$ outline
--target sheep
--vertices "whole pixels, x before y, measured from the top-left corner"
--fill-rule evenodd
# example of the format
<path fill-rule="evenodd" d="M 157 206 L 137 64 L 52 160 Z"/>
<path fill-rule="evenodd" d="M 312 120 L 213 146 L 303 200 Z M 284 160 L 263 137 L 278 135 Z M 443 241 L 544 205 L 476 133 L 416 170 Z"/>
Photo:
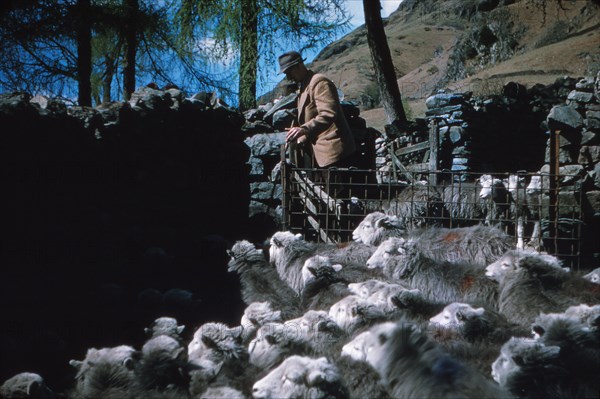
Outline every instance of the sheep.
<path fill-rule="evenodd" d="M 293 327 L 291 332 L 283 323 L 267 323 L 258 330 L 257 335 L 250 343 L 248 347 L 249 357 L 249 362 L 256 367 L 264 372 L 268 372 L 281 363 L 287 356 L 294 355 L 306 355 L 310 354 L 306 343 L 291 336 L 298 333 Z"/>
<path fill-rule="evenodd" d="M 372 212 L 365 217 L 353 231 L 352 237 L 354 241 L 368 245 L 377 246 L 390 237 L 404 237 L 407 231 L 405 224 L 395 216 L 386 214 L 379 212 Z"/>
<path fill-rule="evenodd" d="M 299 342 L 305 343 L 311 350 L 320 355 L 327 355 L 332 349 L 332 343 L 338 343 L 344 336 L 344 332 L 342 328 L 330 314 L 326 311 L 309 310 L 305 314 L 298 318 L 285 321 L 284 324 L 289 337 Z"/>
<path fill-rule="evenodd" d="M 170 336 L 164 335 L 159 335 L 152 338 L 145 343 L 142 348 L 142 355 L 134 370 L 137 384 L 142 391 L 158 390 L 159 391 L 180 391 L 187 392 L 188 381 L 187 370 L 187 362 L 188 358 L 185 347 L 176 339 Z"/>
<path fill-rule="evenodd" d="M 88 349 L 85 359 L 83 361 L 71 360 L 70 365 L 77 369 L 75 390 L 71 395 L 77 398 L 94 398 L 121 397 L 135 386 L 135 368 L 141 357 L 141 353 L 129 346 L 124 345 L 111 348 L 105 348 L 99 349 L 92 348 Z"/>
<path fill-rule="evenodd" d="M 493 398 L 508 397 L 509 395 L 492 382 L 476 371 L 454 359 L 424 333 L 405 321 L 401 321 L 391 328 L 387 325 L 383 328 L 376 326 L 374 344 L 367 357 L 368 362 L 378 371 L 384 383 L 393 398 L 423 398 L 427 397 L 446 398 Z"/>
<path fill-rule="evenodd" d="M 511 204 L 514 202 L 505 184 L 501 179 L 495 178 L 492 175 L 486 174 L 480 176 L 479 181 L 481 188 L 479 195 L 480 199 L 487 201 L 492 207 L 492 212 L 487 215 L 486 224 L 490 224 L 493 220 L 498 219 L 503 220 L 507 218 L 510 210 Z"/>
<path fill-rule="evenodd" d="M 532 176 L 529 185 L 525 186 L 525 178 L 522 176 L 511 174 L 508 178 L 506 185 L 513 201 L 513 209 L 516 210 L 517 220 L 517 240 L 518 238 L 517 248 L 524 249 L 525 226 L 527 221 L 533 221 L 533 230 L 527 244 L 530 248 L 540 251 L 541 246 L 541 223 L 540 219 L 541 213 L 539 209 L 541 205 L 538 186 L 539 176 Z"/>
<path fill-rule="evenodd" d="M 366 299 L 373 294 L 379 289 L 389 286 L 390 283 L 376 279 L 370 279 L 362 282 L 352 283 L 348 284 L 348 288 L 351 293 Z"/>
<path fill-rule="evenodd" d="M 561 360 L 561 348 L 553 345 L 545 345 L 533 339 L 519 338 L 513 337 L 502 346 L 500 354 L 492 366 L 492 377 L 500 385 L 516 396 L 523 398 L 551 398 L 580 397 L 590 397 L 589 387 L 581 385 L 570 370 Z"/>
<path fill-rule="evenodd" d="M 182 344 L 183 342 L 181 335 L 186 326 L 182 325 L 178 325 L 177 319 L 170 317 L 162 317 L 155 319 L 151 326 L 143 330 L 149 338 L 153 338 L 162 335 L 166 335 L 175 339 Z"/>
<path fill-rule="evenodd" d="M 600 305 L 589 306 L 585 304 L 579 304 L 581 305 L 572 306 L 568 308 L 564 311 L 565 316 L 574 318 L 584 324 L 588 328 L 592 330 L 596 330 L 600 332 Z"/>
<path fill-rule="evenodd" d="M 273 310 L 269 302 L 254 302 L 247 306 L 241 319 L 241 325 L 243 329 L 242 336 L 242 340 L 244 344 L 249 343 L 254 337 L 259 328 L 263 325 L 270 322 L 281 322 L 283 321 L 280 310 Z"/>
<path fill-rule="evenodd" d="M 600 284 L 600 268 L 597 268 L 584 275 L 583 278 L 595 284 Z"/>
<path fill-rule="evenodd" d="M 431 186 L 426 182 L 416 182 L 416 183 L 406 187 L 394 198 L 389 201 L 383 208 L 385 214 L 396 216 L 403 225 L 409 228 L 414 228 L 423 227 L 440 223 L 444 218 L 444 203 L 441 190 L 437 187 Z"/>
<path fill-rule="evenodd" d="M 252 393 L 253 399 L 296 398 L 348 398 L 347 389 L 343 386 L 340 374 L 337 368 L 325 358 L 313 358 L 294 355 L 289 357 L 280 365 L 253 385 Z"/>
<path fill-rule="evenodd" d="M 53 391 L 48 388 L 43 378 L 39 374 L 28 372 L 22 372 L 6 380 L 0 387 L 0 397 L 7 399 L 53 399 L 56 397 Z"/>
<path fill-rule="evenodd" d="M 534 330 L 539 334 L 538 341 L 547 346 L 558 346 L 560 350 L 559 356 L 561 361 L 573 376 L 572 378 L 578 380 L 581 385 L 590 387 L 590 393 L 596 393 L 600 392 L 600 384 L 597 380 L 600 369 L 600 335 L 597 330 L 590 329 L 584 324 L 575 318 L 564 316 L 552 316 L 540 323 L 540 320 L 548 316 L 544 315 L 537 318 L 534 326 Z M 541 329 L 540 324 L 545 324 Z M 536 331 L 535 327 L 539 327 Z"/>
<path fill-rule="evenodd" d="M 452 227 L 467 227 L 487 220 L 490 215 L 490 207 L 487 201 L 481 199 L 479 195 L 480 187 L 478 182 L 472 182 L 454 181 L 447 185 L 443 189 L 443 201 L 446 212 Z"/>
<path fill-rule="evenodd" d="M 384 312 L 366 299 L 353 295 L 349 295 L 332 306 L 329 311 L 329 315 L 338 326 L 348 334 L 353 332 L 362 327 L 367 326 L 379 321 L 385 321 L 389 318 Z"/>
<path fill-rule="evenodd" d="M 372 279 L 364 282 L 349 284 L 348 288 L 351 293 L 369 301 L 377 307 L 378 306 L 386 313 L 396 313 L 400 312 L 410 317 L 419 319 L 425 316 L 429 318 L 431 314 L 437 313 L 445 305 L 435 302 L 428 301 L 418 289 L 409 289 L 399 284 L 390 283 Z"/>
<path fill-rule="evenodd" d="M 247 305 L 256 302 L 262 302 L 267 301 L 275 308 L 282 312 L 283 317 L 294 317 L 300 314 L 300 301 L 298 295 L 284 282 L 280 278 L 276 270 L 271 267 L 260 250 L 256 249 L 254 245 L 247 241 L 243 240 L 235 243 L 228 254 L 231 258 L 228 264 L 228 271 L 238 273 L 242 288 L 242 298 Z"/>
<path fill-rule="evenodd" d="M 277 232 L 271 237 L 269 250 L 270 258 L 270 263 L 275 266 L 280 277 L 284 281 L 296 292 L 301 293 L 303 285 L 302 272 L 305 261 L 315 255 L 327 256 L 333 264 L 341 263 L 345 268 L 354 265 L 362 268 L 375 249 L 374 247 L 355 243 L 350 243 L 342 245 L 333 244 L 319 244 L 307 242 L 298 235 L 294 235 L 289 232 Z"/>
<path fill-rule="evenodd" d="M 365 361 L 357 361 L 345 355 L 335 359 L 335 365 L 340 373 L 343 384 L 348 391 L 348 398 L 367 398 L 390 399 L 392 398 L 381 382 L 381 378 L 371 365 Z"/>
<path fill-rule="evenodd" d="M 504 298 L 507 302 L 503 306 L 513 302 L 513 297 L 509 293 L 517 289 L 513 285 L 528 289 L 521 289 L 518 295 L 522 295 L 521 299 L 528 299 L 527 304 L 534 298 L 527 298 L 528 292 L 539 299 L 540 303 L 527 307 L 528 312 L 535 309 L 546 312 L 558 312 L 567 307 L 576 305 L 581 303 L 596 304 L 600 303 L 600 293 L 596 285 L 571 272 L 568 268 L 563 268 L 559 259 L 554 256 L 531 250 L 512 250 L 486 268 L 486 275 L 490 278 L 498 281 L 507 288 Z M 508 306 L 517 310 L 516 304 Z M 507 284 L 502 282 L 509 276 Z M 530 314 L 526 317 L 537 316 L 536 314 Z M 516 273 L 521 277 L 510 276 Z"/>
<path fill-rule="evenodd" d="M 190 385 L 196 393 L 202 392 L 209 387 L 215 387 L 226 385 L 244 392 L 249 392 L 250 381 L 256 376 L 256 370 L 249 364 L 249 353 L 242 341 L 242 327 L 230 328 L 222 323 L 209 322 L 204 324 L 195 331 L 193 339 L 188 346 L 188 356 L 190 365 L 194 370 L 190 372 Z"/>
<path fill-rule="evenodd" d="M 524 336 L 528 333 L 527 329 L 509 322 L 504 315 L 482 307 L 476 308 L 466 303 L 455 302 L 446 306 L 442 312 L 429 319 L 430 325 L 439 328 L 455 331 L 457 332 L 468 341 L 473 341 L 484 340 L 488 343 L 504 343 L 512 336 Z"/>
<path fill-rule="evenodd" d="M 434 260 L 453 262 L 467 262 L 478 265 L 486 266 L 497 259 L 508 250 L 513 248 L 513 239 L 504 232 L 496 227 L 478 225 L 470 227 L 454 228 L 439 228 L 433 227 L 426 229 L 413 230 L 405 237 L 391 237 L 381 243 L 373 254 L 367 261 L 367 268 L 381 268 L 386 259 L 397 254 L 406 239 L 412 240 L 414 245 L 418 246 L 425 255 Z"/>
<path fill-rule="evenodd" d="M 305 261 L 302 271 L 304 284 L 301 293 L 303 307 L 306 309 L 328 309 L 337 301 L 350 294 L 346 286 L 358 281 L 362 281 L 375 278 L 384 278 L 383 274 L 378 270 L 369 270 L 363 266 L 351 265 L 345 266 L 339 265 L 333 265 L 328 256 L 315 255 Z"/>
<path fill-rule="evenodd" d="M 230 387 L 226 386 L 219 387 L 211 387 L 207 389 L 201 394 L 197 396 L 194 396 L 194 399 L 246 399 L 246 396 L 240 391 Z"/>
<path fill-rule="evenodd" d="M 492 309 L 497 309 L 498 292 L 497 285 L 486 278 L 484 271 L 480 266 L 467 263 L 455 263 L 435 261 L 423 254 L 421 249 L 413 240 L 403 241 L 398 255 L 385 261 L 384 273 L 392 279 L 411 288 L 420 290 L 427 300 L 446 303 L 458 301 L 485 305 Z"/>
<path fill-rule="evenodd" d="M 532 218 L 538 221 L 534 226 L 534 231 L 532 235 L 531 241 L 537 240 L 537 245 L 540 246 L 541 232 L 541 227 L 539 222 L 541 219 L 543 214 L 542 209 L 542 198 L 543 192 L 549 190 L 549 185 L 543 186 L 542 175 L 532 175 L 528 184 L 525 189 L 526 197 L 525 196 Z"/>
<path fill-rule="evenodd" d="M 511 321 L 523 325 L 528 325 L 542 312 L 559 312 L 569 305 L 573 305 L 572 301 L 565 297 L 560 300 L 556 297 L 552 297 L 543 289 L 542 280 L 545 275 L 551 275 L 555 273 L 563 273 L 560 262 L 556 257 L 531 251 L 512 250 L 486 268 L 486 277 L 499 282 L 498 310 Z"/>

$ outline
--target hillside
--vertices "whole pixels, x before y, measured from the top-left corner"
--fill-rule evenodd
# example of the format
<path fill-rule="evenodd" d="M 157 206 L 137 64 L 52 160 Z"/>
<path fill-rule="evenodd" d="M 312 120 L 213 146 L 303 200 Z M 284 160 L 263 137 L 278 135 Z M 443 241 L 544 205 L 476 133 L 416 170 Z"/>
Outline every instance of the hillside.
<path fill-rule="evenodd" d="M 569 0 L 540 2 L 536 0 L 405 0 L 386 21 L 386 32 L 402 95 L 408 102 L 412 117 L 421 117 L 425 110 L 424 99 L 439 89 L 454 91 L 472 91 L 476 95 L 494 94 L 508 81 L 518 82 L 530 87 L 537 83 L 547 84 L 564 75 L 575 77 L 596 74 L 600 66 L 600 1 Z M 384 114 L 378 103 L 378 95 L 364 25 L 323 49 L 310 65 L 313 70 L 327 74 L 345 94 L 345 99 L 358 104 L 369 126 L 382 129 L 386 122 Z"/>

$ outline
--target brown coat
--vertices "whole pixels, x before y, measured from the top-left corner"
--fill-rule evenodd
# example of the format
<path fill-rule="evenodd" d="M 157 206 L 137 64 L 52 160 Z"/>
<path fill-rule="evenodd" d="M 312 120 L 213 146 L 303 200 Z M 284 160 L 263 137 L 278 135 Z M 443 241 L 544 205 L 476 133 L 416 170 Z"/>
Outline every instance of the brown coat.
<path fill-rule="evenodd" d="M 308 130 L 307 140 L 311 143 L 316 162 L 319 166 L 323 167 L 346 158 L 355 152 L 356 147 L 353 136 L 344 115 L 335 85 L 323 75 L 310 71 L 303 85 L 305 87 L 300 95 L 298 103 L 298 120 L 301 126 Z"/>

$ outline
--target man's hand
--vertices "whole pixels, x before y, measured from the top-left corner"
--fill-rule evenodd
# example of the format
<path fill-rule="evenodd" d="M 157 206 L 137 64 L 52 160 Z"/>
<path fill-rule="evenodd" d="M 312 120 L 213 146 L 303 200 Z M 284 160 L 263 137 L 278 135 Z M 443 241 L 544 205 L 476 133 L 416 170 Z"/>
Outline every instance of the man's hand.
<path fill-rule="evenodd" d="M 308 133 L 307 129 L 303 127 L 293 127 L 289 129 L 288 128 L 288 132 L 286 136 L 286 141 L 288 142 L 293 141 L 303 136 L 306 136 Z"/>

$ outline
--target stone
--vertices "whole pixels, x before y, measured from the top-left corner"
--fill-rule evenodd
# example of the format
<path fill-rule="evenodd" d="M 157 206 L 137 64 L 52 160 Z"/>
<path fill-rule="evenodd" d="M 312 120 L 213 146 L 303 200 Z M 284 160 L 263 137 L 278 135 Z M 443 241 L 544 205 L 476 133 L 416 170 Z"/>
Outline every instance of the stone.
<path fill-rule="evenodd" d="M 255 121 L 262 120 L 265 114 L 266 114 L 266 110 L 263 108 L 257 108 L 255 109 L 251 109 L 244 112 L 243 111 L 244 118 L 248 121 L 252 122 Z"/>
<path fill-rule="evenodd" d="M 580 80 L 580 81 L 576 83 L 575 88 L 578 90 L 589 92 L 593 92 L 594 88 L 594 78 L 592 77 L 585 77 Z"/>
<path fill-rule="evenodd" d="M 263 176 L 265 172 L 263 163 L 261 159 L 256 157 L 250 157 L 247 163 L 251 166 L 250 175 L 256 175 Z"/>
<path fill-rule="evenodd" d="M 582 178 L 584 174 L 584 167 L 580 165 L 574 164 L 569 165 L 559 166 L 560 185 L 563 186 L 571 185 Z M 546 164 L 540 169 L 540 174 L 544 175 L 548 175 L 550 172 L 550 165 Z M 549 187 L 549 184 L 544 184 L 544 187 Z"/>
<path fill-rule="evenodd" d="M 592 131 L 599 132 L 600 130 L 600 119 L 592 118 L 588 118 L 584 120 L 584 125 L 587 129 Z"/>
<path fill-rule="evenodd" d="M 558 105 L 553 107 L 547 117 L 548 128 L 551 130 L 565 130 L 563 129 L 580 130 L 583 126 L 583 119 L 580 113 L 573 107 L 562 105 Z"/>
<path fill-rule="evenodd" d="M 600 161 L 600 146 L 581 146 L 578 161 L 579 164 L 586 165 Z"/>
<path fill-rule="evenodd" d="M 581 135 L 581 145 L 595 145 L 600 144 L 600 135 L 599 133 L 587 130 L 584 130 Z"/>
<path fill-rule="evenodd" d="M 285 142 L 286 132 L 278 132 L 280 133 L 261 134 L 257 134 L 249 138 L 244 141 L 251 150 L 251 154 L 256 157 L 269 156 L 280 157 L 281 151 L 281 147 Z"/>
<path fill-rule="evenodd" d="M 576 91 L 576 90 L 570 92 L 567 98 L 567 100 L 574 101 L 581 103 L 587 103 L 591 102 L 593 97 L 593 93 L 591 93 L 580 91 Z"/>
<path fill-rule="evenodd" d="M 590 174 L 593 180 L 594 184 L 595 187 L 600 189 L 600 163 L 597 163 L 594 167 L 593 171 Z"/>
<path fill-rule="evenodd" d="M 593 190 L 585 193 L 585 199 L 587 203 L 586 205 L 587 205 L 593 214 L 594 217 L 600 217 L 600 190 Z"/>
<path fill-rule="evenodd" d="M 433 109 L 445 107 L 451 105 L 456 105 L 465 102 L 465 98 L 463 94 L 457 93 L 440 93 L 431 96 L 427 98 L 425 102 L 428 109 Z"/>
<path fill-rule="evenodd" d="M 296 93 L 292 93 L 282 98 L 273 105 L 265 114 L 263 118 L 267 123 L 272 123 L 272 118 L 274 113 L 279 110 L 284 109 L 292 109 L 297 107 L 297 99 L 298 97 Z"/>
<path fill-rule="evenodd" d="M 296 111 L 288 109 L 280 109 L 273 113 L 272 118 L 272 125 L 275 130 L 282 131 L 286 128 L 290 128 L 292 125 L 296 118 Z"/>
<path fill-rule="evenodd" d="M 34 108 L 30 102 L 31 96 L 29 93 L 21 92 L 13 92 L 11 93 L 0 94 L 0 113 L 9 115 L 26 110 L 32 111 Z"/>
<path fill-rule="evenodd" d="M 559 163 L 563 165 L 572 163 L 576 161 L 576 157 L 572 154 L 574 150 L 572 147 L 560 147 L 558 155 Z M 546 147 L 544 160 L 547 163 L 551 162 L 550 157 L 550 149 L 548 144 Z"/>
<path fill-rule="evenodd" d="M 449 119 L 451 114 L 454 112 L 464 110 L 464 105 L 452 105 L 444 107 L 440 108 L 437 108 L 426 111 L 426 116 L 441 116 L 445 118 L 445 119 Z"/>
<path fill-rule="evenodd" d="M 450 141 L 454 144 L 456 144 L 461 141 L 461 140 L 463 136 L 463 130 L 461 127 L 457 126 L 451 126 L 449 132 L 449 137 Z"/>
<path fill-rule="evenodd" d="M 173 102 L 170 95 L 166 92 L 148 87 L 142 87 L 135 91 L 131 96 L 129 102 L 133 109 L 140 108 L 151 112 L 163 110 L 172 106 Z"/>
<path fill-rule="evenodd" d="M 283 193 L 281 184 L 268 182 L 259 182 L 255 183 L 250 183 L 251 199 L 261 201 L 266 201 L 274 199 L 281 199 Z"/>

